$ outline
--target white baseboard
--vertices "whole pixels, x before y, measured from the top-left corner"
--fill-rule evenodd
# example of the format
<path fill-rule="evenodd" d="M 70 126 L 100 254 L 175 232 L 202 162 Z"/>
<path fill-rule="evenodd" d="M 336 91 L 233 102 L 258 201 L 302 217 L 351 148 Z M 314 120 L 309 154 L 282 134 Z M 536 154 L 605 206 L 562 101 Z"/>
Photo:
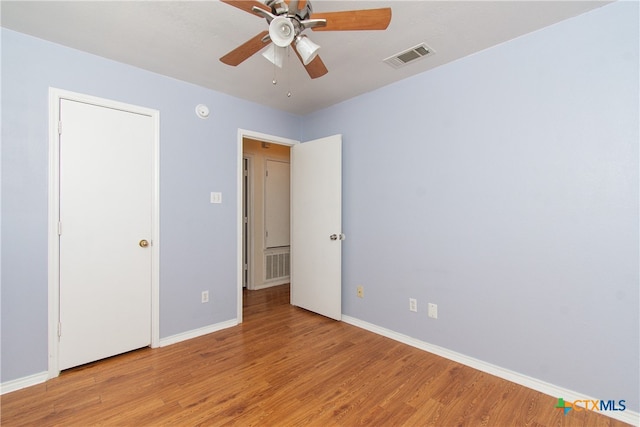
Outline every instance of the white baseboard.
<path fill-rule="evenodd" d="M 358 319 L 343 314 L 341 318 L 344 322 L 408 345 L 437 355 L 512 382 L 556 398 L 563 397 L 565 401 L 570 402 L 578 400 L 598 400 L 581 393 L 563 388 L 528 376 L 517 372 L 513 371 L 443 348 Z M 640 413 L 627 410 L 623 411 L 603 411 L 598 413 L 640 427 Z"/>
<path fill-rule="evenodd" d="M 159 347 L 163 347 L 211 333 L 224 329 L 238 325 L 237 319 L 232 319 L 227 321 L 219 323 L 196 329 L 164 338 L 160 339 Z"/>
<path fill-rule="evenodd" d="M 254 286 L 251 290 L 259 290 L 282 285 L 290 283 L 290 278 L 288 277 L 283 279 L 270 282 Z"/>
<path fill-rule="evenodd" d="M 3 394 L 15 391 L 45 382 L 49 377 L 48 372 L 43 372 L 41 373 L 35 374 L 25 377 L 20 378 L 15 380 L 4 382 L 0 385 L 0 394 Z"/>

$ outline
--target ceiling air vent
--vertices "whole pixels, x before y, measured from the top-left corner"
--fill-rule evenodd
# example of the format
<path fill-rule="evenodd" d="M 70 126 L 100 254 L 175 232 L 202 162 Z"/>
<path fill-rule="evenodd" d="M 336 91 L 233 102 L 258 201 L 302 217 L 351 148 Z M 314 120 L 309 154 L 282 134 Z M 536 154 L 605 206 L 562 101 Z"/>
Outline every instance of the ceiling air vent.
<path fill-rule="evenodd" d="M 399 68 L 404 66 L 411 62 L 412 62 L 424 57 L 429 56 L 435 53 L 433 50 L 424 43 L 423 43 L 409 49 L 394 55 L 386 59 L 383 61 L 394 68 Z"/>

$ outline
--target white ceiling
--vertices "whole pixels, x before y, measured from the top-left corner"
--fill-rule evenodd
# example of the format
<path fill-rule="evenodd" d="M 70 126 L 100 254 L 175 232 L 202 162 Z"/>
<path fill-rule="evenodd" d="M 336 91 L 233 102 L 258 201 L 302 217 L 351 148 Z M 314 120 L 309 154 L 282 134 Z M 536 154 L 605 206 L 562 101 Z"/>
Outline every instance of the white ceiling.
<path fill-rule="evenodd" d="M 392 7 L 391 23 L 386 31 L 317 32 L 308 30 L 304 33 L 321 46 L 320 55 L 330 73 L 312 81 L 294 55 L 276 75 L 279 84 L 273 86 L 274 66 L 258 54 L 236 67 L 225 65 L 217 59 L 268 27 L 265 20 L 215 0 L 185 1 L 1 1 L 0 8 L 2 26 L 14 30 L 151 71 L 296 114 L 306 114 L 449 62 L 606 4 L 600 1 L 416 1 L 312 0 L 314 12 Z M 385 58 L 424 42 L 437 53 L 395 70 L 382 62 Z"/>

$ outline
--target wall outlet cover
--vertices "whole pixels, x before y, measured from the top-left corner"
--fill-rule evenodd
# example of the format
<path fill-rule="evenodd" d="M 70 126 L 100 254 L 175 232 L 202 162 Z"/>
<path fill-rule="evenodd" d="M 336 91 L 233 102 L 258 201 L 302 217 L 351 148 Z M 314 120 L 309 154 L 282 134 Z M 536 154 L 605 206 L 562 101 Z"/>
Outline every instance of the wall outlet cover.
<path fill-rule="evenodd" d="M 428 317 L 435 319 L 437 319 L 438 316 L 437 305 L 432 303 L 428 303 Z"/>
<path fill-rule="evenodd" d="M 222 193 L 220 192 L 211 192 L 210 195 L 210 203 L 214 204 L 218 204 L 222 203 Z"/>

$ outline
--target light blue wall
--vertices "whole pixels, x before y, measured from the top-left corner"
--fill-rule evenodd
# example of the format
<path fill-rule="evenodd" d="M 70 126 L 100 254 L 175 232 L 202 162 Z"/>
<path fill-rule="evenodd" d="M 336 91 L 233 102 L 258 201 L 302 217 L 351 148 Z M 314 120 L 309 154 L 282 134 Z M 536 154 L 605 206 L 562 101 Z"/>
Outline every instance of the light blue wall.
<path fill-rule="evenodd" d="M 298 140 L 300 118 L 209 90 L 3 29 L 2 34 L 2 324 L 1 381 L 8 381 L 47 370 L 47 215 L 48 173 L 48 90 L 50 86 L 160 110 L 160 216 L 161 220 L 160 313 L 160 336 L 165 337 L 236 318 L 236 156 L 238 127 Z M 196 117 L 194 108 L 199 103 L 207 104 L 213 113 L 206 122 Z M 209 203 L 210 191 L 222 191 L 224 203 L 216 206 Z M 205 289 L 210 289 L 211 304 L 200 304 L 200 292 Z"/>
<path fill-rule="evenodd" d="M 638 2 L 619 2 L 302 118 L 293 116 L 6 30 L 2 31 L 2 382 L 46 370 L 47 296 L 46 272 L 47 168 L 47 87 L 53 86 L 161 110 L 161 335 L 165 337 L 235 317 L 235 146 L 238 127 L 286 137 L 307 139 L 343 133 L 344 193 L 343 310 L 344 314 L 600 399 L 627 399 L 629 409 L 638 411 L 639 345 L 638 154 Z M 206 313 L 196 299 L 204 285 L 212 288 L 213 308 Z M 208 103 L 214 116 L 203 122 L 192 113 L 197 103 Z M 208 203 L 209 191 L 223 191 L 226 202 L 219 207 Z M 439 304 L 438 321 L 426 317 L 426 302 Z M 408 312 L 409 297 L 418 298 L 419 313 Z M 355 298 L 355 286 L 365 285 L 365 299 Z"/>
<path fill-rule="evenodd" d="M 303 141 L 338 132 L 343 134 L 343 224 L 347 239 L 343 244 L 343 313 L 442 347 L 576 391 L 601 399 L 626 399 L 628 407 L 638 412 L 639 350 L 639 171 L 638 2 L 625 2 L 600 9 L 348 101 L 303 118 Z M 438 303 L 439 320 L 427 318 L 427 302 Z M 418 314 L 408 311 L 408 298 L 418 298 Z M 365 287 L 365 299 L 356 298 L 356 285 Z"/>

